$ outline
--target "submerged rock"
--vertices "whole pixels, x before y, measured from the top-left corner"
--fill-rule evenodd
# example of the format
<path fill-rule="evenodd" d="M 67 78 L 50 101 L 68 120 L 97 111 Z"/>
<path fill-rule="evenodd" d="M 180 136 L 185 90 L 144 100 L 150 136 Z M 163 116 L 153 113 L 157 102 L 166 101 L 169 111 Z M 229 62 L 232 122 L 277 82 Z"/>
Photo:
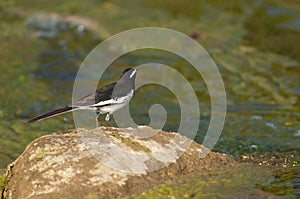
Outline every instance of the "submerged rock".
<path fill-rule="evenodd" d="M 211 152 L 203 158 L 200 158 L 200 153 L 207 152 L 208 149 L 179 134 L 155 130 L 148 127 L 139 127 L 135 129 L 130 128 L 124 129 L 103 127 L 93 130 L 76 129 L 41 137 L 30 143 L 22 154 L 16 161 L 11 164 L 8 174 L 8 181 L 3 193 L 4 198 L 50 198 L 112 198 L 128 196 L 139 194 L 149 190 L 158 185 L 175 180 L 179 177 L 194 172 L 198 172 L 235 165 L 235 161 L 221 154 Z"/>

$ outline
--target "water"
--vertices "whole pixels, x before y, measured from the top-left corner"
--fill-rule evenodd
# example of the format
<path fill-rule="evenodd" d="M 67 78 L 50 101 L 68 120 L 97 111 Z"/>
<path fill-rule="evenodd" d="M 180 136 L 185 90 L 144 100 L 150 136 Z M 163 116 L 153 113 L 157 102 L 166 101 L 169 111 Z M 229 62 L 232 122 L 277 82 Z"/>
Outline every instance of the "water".
<path fill-rule="evenodd" d="M 228 110 L 225 125 L 221 136 L 214 150 L 233 157 L 246 154 L 259 155 L 269 151 L 288 152 L 299 151 L 300 131 L 300 89 L 299 56 L 300 52 L 299 5 L 292 6 L 292 0 L 280 5 L 271 1 L 243 1 L 239 2 L 229 1 L 225 4 L 206 1 L 193 1 L 187 5 L 187 11 L 182 13 L 182 2 L 171 3 L 157 1 L 132 1 L 119 8 L 120 2 L 113 1 L 101 4 L 100 13 L 107 9 L 111 11 L 106 17 L 92 10 L 81 14 L 101 20 L 104 27 L 112 34 L 130 28 L 134 28 L 137 22 L 136 16 L 142 16 L 138 22 L 141 26 L 151 25 L 173 28 L 192 36 L 208 50 L 218 66 L 225 84 L 228 104 Z M 30 9 L 30 14 L 21 12 L 27 6 L 19 2 L 5 10 L 1 16 L 4 31 L 0 35 L 4 42 L 2 46 L 4 58 L 0 62 L 0 66 L 3 70 L 0 91 L 0 114 L 1 122 L 0 167 L 3 168 L 20 154 L 28 143 L 36 137 L 56 131 L 73 128 L 72 115 L 66 115 L 44 121 L 35 125 L 24 127 L 21 122 L 30 117 L 70 103 L 73 83 L 78 68 L 89 51 L 105 38 L 106 30 L 95 32 L 92 26 L 74 23 L 70 20 L 47 14 L 37 14 L 34 7 Z M 117 59 L 104 74 L 98 86 L 102 86 L 116 80 L 124 68 L 151 62 L 157 62 L 172 66 L 189 80 L 198 98 L 201 115 L 200 125 L 195 141 L 201 143 L 207 130 L 210 119 L 210 99 L 207 88 L 201 76 L 183 59 L 173 54 L 156 50 L 144 50 L 130 53 Z M 179 120 L 180 108 L 174 95 L 168 89 L 153 85 L 148 85 L 138 90 L 130 105 L 131 115 L 137 124 L 146 124 L 150 123 L 148 111 L 152 104 L 162 104 L 167 111 L 168 117 L 164 130 L 177 131 Z M 270 183 L 262 183 L 257 185 L 260 189 L 280 195 L 299 196 L 299 161 L 292 165 L 295 169 L 274 174 L 274 181 Z M 54 8 L 71 14 L 77 5 Z M 14 49 L 14 46 L 25 46 L 26 50 Z M 126 9 L 134 7 L 134 11 L 126 14 Z M 14 6 L 19 7 L 18 11 L 12 10 Z M 287 186 L 290 192 L 285 191 Z"/>

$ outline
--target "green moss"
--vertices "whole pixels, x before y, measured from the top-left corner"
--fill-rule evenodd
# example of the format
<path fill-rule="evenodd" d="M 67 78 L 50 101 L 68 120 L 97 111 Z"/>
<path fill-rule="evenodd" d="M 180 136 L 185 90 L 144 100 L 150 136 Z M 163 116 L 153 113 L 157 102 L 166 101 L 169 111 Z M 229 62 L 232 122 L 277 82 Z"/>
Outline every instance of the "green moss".
<path fill-rule="evenodd" d="M 2 191 L 5 187 L 7 183 L 7 175 L 6 174 L 2 174 L 4 175 L 0 176 L 0 188 Z"/>
<path fill-rule="evenodd" d="M 295 180 L 295 176 L 299 175 L 298 174 L 298 169 L 294 168 L 296 169 L 280 170 L 274 172 L 274 177 L 273 181 L 260 183 L 256 185 L 257 187 L 264 191 L 273 193 L 280 196 L 292 196 L 294 193 L 293 184 Z"/>
<path fill-rule="evenodd" d="M 65 132 L 67 133 L 63 133 L 63 136 L 70 137 L 74 137 L 79 135 L 77 134 L 83 133 L 86 131 L 82 131 L 72 130 L 70 131 Z"/>
<path fill-rule="evenodd" d="M 114 133 L 110 134 L 106 134 L 108 135 L 116 138 L 120 140 L 124 143 L 128 143 L 128 144 L 133 146 L 135 148 L 145 153 L 149 152 L 149 149 L 140 144 L 138 141 L 133 140 L 129 138 L 123 137 L 119 134 L 117 133 Z"/>
<path fill-rule="evenodd" d="M 268 184 L 273 178 L 275 168 L 260 167 L 247 164 L 235 167 L 223 169 L 219 170 L 199 172 L 190 174 L 180 178 L 176 178 L 176 182 L 161 185 L 155 189 L 144 194 L 139 196 L 136 196 L 135 199 L 144 199 L 159 198 L 163 199 L 172 198 L 248 198 L 253 194 L 259 192 L 256 185 L 261 183 L 265 185 L 263 190 L 272 191 L 271 189 L 267 190 Z M 291 196 L 291 192 L 286 192 L 281 195 Z M 287 190 L 292 191 L 291 186 Z"/>
<path fill-rule="evenodd" d="M 36 152 L 35 156 L 36 154 L 35 158 L 42 158 L 45 154 L 47 151 L 45 148 L 43 148 L 37 152 Z"/>
<path fill-rule="evenodd" d="M 72 135 L 76 136 L 85 134 L 93 134 L 97 135 L 105 133 L 104 132 L 100 130 L 96 130 L 82 129 L 77 129 L 73 131 L 67 133 L 67 135 Z M 65 133 L 64 135 L 66 135 Z"/>

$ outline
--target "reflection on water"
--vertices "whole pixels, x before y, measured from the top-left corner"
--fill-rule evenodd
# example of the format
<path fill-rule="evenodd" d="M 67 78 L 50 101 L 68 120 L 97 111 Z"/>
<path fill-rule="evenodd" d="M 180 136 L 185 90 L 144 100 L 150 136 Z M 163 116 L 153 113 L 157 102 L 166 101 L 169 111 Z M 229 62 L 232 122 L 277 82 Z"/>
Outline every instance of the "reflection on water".
<path fill-rule="evenodd" d="M 299 45 L 300 39 L 299 25 L 300 17 L 299 10 L 282 6 L 254 1 L 230 1 L 226 4 L 201 1 L 202 5 L 197 7 L 199 1 L 194 1 L 185 12 L 178 14 L 182 9 L 180 2 L 150 1 L 144 4 L 150 7 L 151 13 L 160 16 L 156 25 L 165 26 L 170 23 L 178 29 L 183 31 L 205 45 L 218 66 L 224 80 L 227 94 L 228 106 L 227 118 L 223 132 L 214 150 L 235 158 L 242 154 L 251 154 L 258 155 L 270 151 L 288 152 L 293 151 L 300 151 L 300 88 L 299 59 L 300 49 Z M 70 103 L 73 82 L 78 68 L 85 57 L 101 40 L 96 34 L 88 30 L 85 26 L 67 21 L 62 18 L 38 14 L 30 17 L 27 21 L 27 28 L 34 33 L 37 39 L 43 41 L 45 45 L 37 57 L 37 66 L 33 74 L 32 81 L 38 82 L 34 92 L 45 97 L 44 102 L 23 100 L 24 106 L 29 107 L 23 119 L 34 115 L 38 112 L 48 111 L 55 107 L 63 106 Z M 120 72 L 127 67 L 153 62 L 169 65 L 178 71 L 188 79 L 196 93 L 200 104 L 201 118 L 196 141 L 201 143 L 205 135 L 210 119 L 210 97 L 203 79 L 190 64 L 178 56 L 166 52 L 153 50 L 146 50 L 133 52 L 123 56 L 116 60 L 105 73 L 99 84 L 102 86 L 116 80 Z M 168 117 L 164 129 L 168 131 L 176 131 L 180 120 L 180 108 L 174 95 L 168 89 L 153 85 L 148 85 L 138 89 L 130 104 L 131 115 L 137 124 L 149 124 L 149 118 L 148 111 L 152 104 L 162 104 L 167 111 Z M 257 185 L 260 189 L 280 195 L 289 195 L 288 190 L 299 196 L 299 170 L 295 169 L 291 171 L 275 173 L 274 181 Z M 1 149 L 0 160 L 8 162 L 7 158 L 14 159 L 20 154 L 19 137 L 24 128 L 16 124 L 12 125 L 3 119 L 5 123 L 1 124 L 3 145 Z M 48 133 L 65 128 L 71 128 L 66 124 L 72 124 L 71 120 L 52 119 L 45 122 L 39 127 L 32 127 L 32 130 Z M 25 84 L 24 77 L 20 76 L 13 84 Z M 46 85 L 46 89 L 37 87 L 40 82 Z M 20 114 L 16 111 L 15 119 L 20 119 Z M 115 23 L 125 18 L 120 16 Z M 25 146 L 28 141 L 24 141 L 21 148 Z M 70 119 L 70 114 L 62 117 Z M 33 139 L 36 135 L 27 135 Z M 150 15 L 150 20 L 157 16 Z M 0 118 L 3 114 L 0 109 Z M 293 166 L 299 166 L 298 162 Z"/>

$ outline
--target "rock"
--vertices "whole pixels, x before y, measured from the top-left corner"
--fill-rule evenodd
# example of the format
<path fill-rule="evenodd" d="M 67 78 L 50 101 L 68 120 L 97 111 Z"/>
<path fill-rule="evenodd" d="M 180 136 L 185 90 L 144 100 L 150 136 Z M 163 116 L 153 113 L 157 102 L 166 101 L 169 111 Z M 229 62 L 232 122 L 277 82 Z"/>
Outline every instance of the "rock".
<path fill-rule="evenodd" d="M 103 127 L 92 130 L 79 129 L 43 136 L 30 143 L 20 157 L 11 164 L 8 174 L 8 181 L 3 193 L 4 197 L 10 199 L 27 198 L 34 199 L 41 198 L 45 199 L 70 198 L 114 198 L 134 195 L 142 193 L 149 190 L 158 185 L 175 180 L 177 177 L 192 173 L 235 165 L 235 161 L 221 154 L 211 152 L 203 158 L 200 158 L 200 153 L 207 152 L 208 149 L 177 133 L 165 132 L 142 126 L 135 129 L 130 128 L 124 129 Z"/>

